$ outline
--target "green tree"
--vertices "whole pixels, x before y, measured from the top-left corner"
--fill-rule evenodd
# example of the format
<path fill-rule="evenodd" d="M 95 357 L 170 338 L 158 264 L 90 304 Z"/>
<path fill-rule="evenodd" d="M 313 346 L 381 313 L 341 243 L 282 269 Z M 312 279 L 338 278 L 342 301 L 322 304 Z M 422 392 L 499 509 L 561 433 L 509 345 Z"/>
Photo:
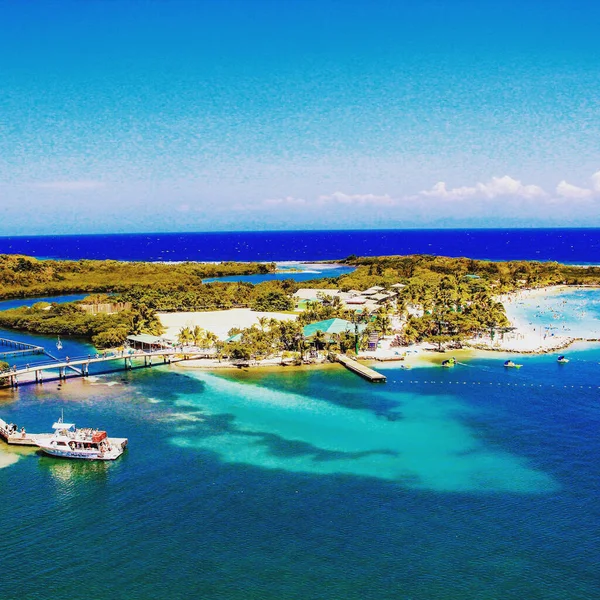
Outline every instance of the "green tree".
<path fill-rule="evenodd" d="M 112 328 L 97 334 L 92 337 L 92 344 L 98 349 L 122 346 L 125 342 L 128 335 L 128 331 L 127 327 L 115 327 L 117 328 Z"/>
<path fill-rule="evenodd" d="M 294 303 L 290 297 L 284 292 L 276 290 L 268 291 L 256 297 L 251 305 L 252 310 L 257 311 L 271 312 L 284 311 L 291 311 L 294 307 Z"/>
<path fill-rule="evenodd" d="M 183 346 L 186 346 L 193 342 L 193 334 L 189 327 L 185 326 L 180 329 L 177 337 L 179 344 Z"/>

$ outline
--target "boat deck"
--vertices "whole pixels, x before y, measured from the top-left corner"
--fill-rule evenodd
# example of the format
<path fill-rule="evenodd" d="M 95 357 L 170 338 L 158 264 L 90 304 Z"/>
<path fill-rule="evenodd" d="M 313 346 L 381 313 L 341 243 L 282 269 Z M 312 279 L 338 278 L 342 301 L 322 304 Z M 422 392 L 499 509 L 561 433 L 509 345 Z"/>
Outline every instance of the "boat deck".
<path fill-rule="evenodd" d="M 52 438 L 54 434 L 39 434 L 24 432 L 23 434 L 18 427 L 16 432 L 9 431 L 9 424 L 2 419 L 0 419 L 0 438 L 10 445 L 29 446 L 37 447 L 38 445 L 33 439 L 48 440 Z M 108 437 L 110 443 L 117 445 L 124 449 L 128 446 L 128 438 L 120 438 Z"/>
<path fill-rule="evenodd" d="M 39 445 L 34 440 L 34 438 L 45 439 L 50 439 L 53 434 L 34 434 L 26 432 L 22 432 L 18 427 L 16 431 L 9 431 L 9 424 L 2 419 L 0 419 L 0 438 L 4 440 L 7 444 L 23 446 L 35 446 Z"/>

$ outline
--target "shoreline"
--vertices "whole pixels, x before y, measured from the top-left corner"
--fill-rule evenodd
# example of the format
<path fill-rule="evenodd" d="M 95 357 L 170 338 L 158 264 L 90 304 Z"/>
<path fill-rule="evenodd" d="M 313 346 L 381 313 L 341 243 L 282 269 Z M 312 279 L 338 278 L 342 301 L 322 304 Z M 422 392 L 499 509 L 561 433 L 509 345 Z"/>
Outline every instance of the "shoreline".
<path fill-rule="evenodd" d="M 600 289 L 600 286 L 562 284 L 536 288 L 518 290 L 496 296 L 495 300 L 503 304 L 510 326 L 515 330 L 504 333 L 496 333 L 493 338 L 487 335 L 465 341 L 465 346 L 471 347 L 475 349 L 522 354 L 543 354 L 555 352 L 569 347 L 578 342 L 593 343 L 600 340 L 600 334 L 587 337 L 576 334 L 571 335 L 557 334 L 541 322 L 531 321 L 527 323 L 518 309 L 517 305 L 538 298 L 542 301 L 546 301 L 566 291 L 570 291 Z"/>

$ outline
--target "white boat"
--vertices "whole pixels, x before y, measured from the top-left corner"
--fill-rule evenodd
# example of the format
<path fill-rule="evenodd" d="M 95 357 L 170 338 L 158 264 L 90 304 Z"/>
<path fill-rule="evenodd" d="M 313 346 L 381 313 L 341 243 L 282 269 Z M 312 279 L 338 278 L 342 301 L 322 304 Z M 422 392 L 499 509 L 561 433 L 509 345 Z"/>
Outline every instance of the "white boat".
<path fill-rule="evenodd" d="M 59 335 L 57 338 L 56 346 L 57 350 L 62 350 L 63 346 Z"/>
<path fill-rule="evenodd" d="M 52 427 L 54 433 L 50 437 L 34 438 L 35 442 L 44 453 L 55 457 L 88 460 L 114 460 L 120 456 L 127 446 L 128 440 L 124 438 L 108 438 L 106 432 L 90 428 L 78 428 L 72 423 L 64 423 L 62 416 Z"/>

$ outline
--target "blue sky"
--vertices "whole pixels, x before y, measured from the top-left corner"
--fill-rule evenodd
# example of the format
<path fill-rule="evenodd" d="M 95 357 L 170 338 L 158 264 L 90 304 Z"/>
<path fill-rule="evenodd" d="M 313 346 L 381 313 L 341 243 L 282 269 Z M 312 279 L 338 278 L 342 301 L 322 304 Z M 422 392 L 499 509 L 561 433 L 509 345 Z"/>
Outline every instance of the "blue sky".
<path fill-rule="evenodd" d="M 258 0 L 10 2 L 0 2 L 0 234 L 68 233 L 313 228 L 600 225 L 600 50 L 597 43 L 600 2 L 509 1 Z"/>

